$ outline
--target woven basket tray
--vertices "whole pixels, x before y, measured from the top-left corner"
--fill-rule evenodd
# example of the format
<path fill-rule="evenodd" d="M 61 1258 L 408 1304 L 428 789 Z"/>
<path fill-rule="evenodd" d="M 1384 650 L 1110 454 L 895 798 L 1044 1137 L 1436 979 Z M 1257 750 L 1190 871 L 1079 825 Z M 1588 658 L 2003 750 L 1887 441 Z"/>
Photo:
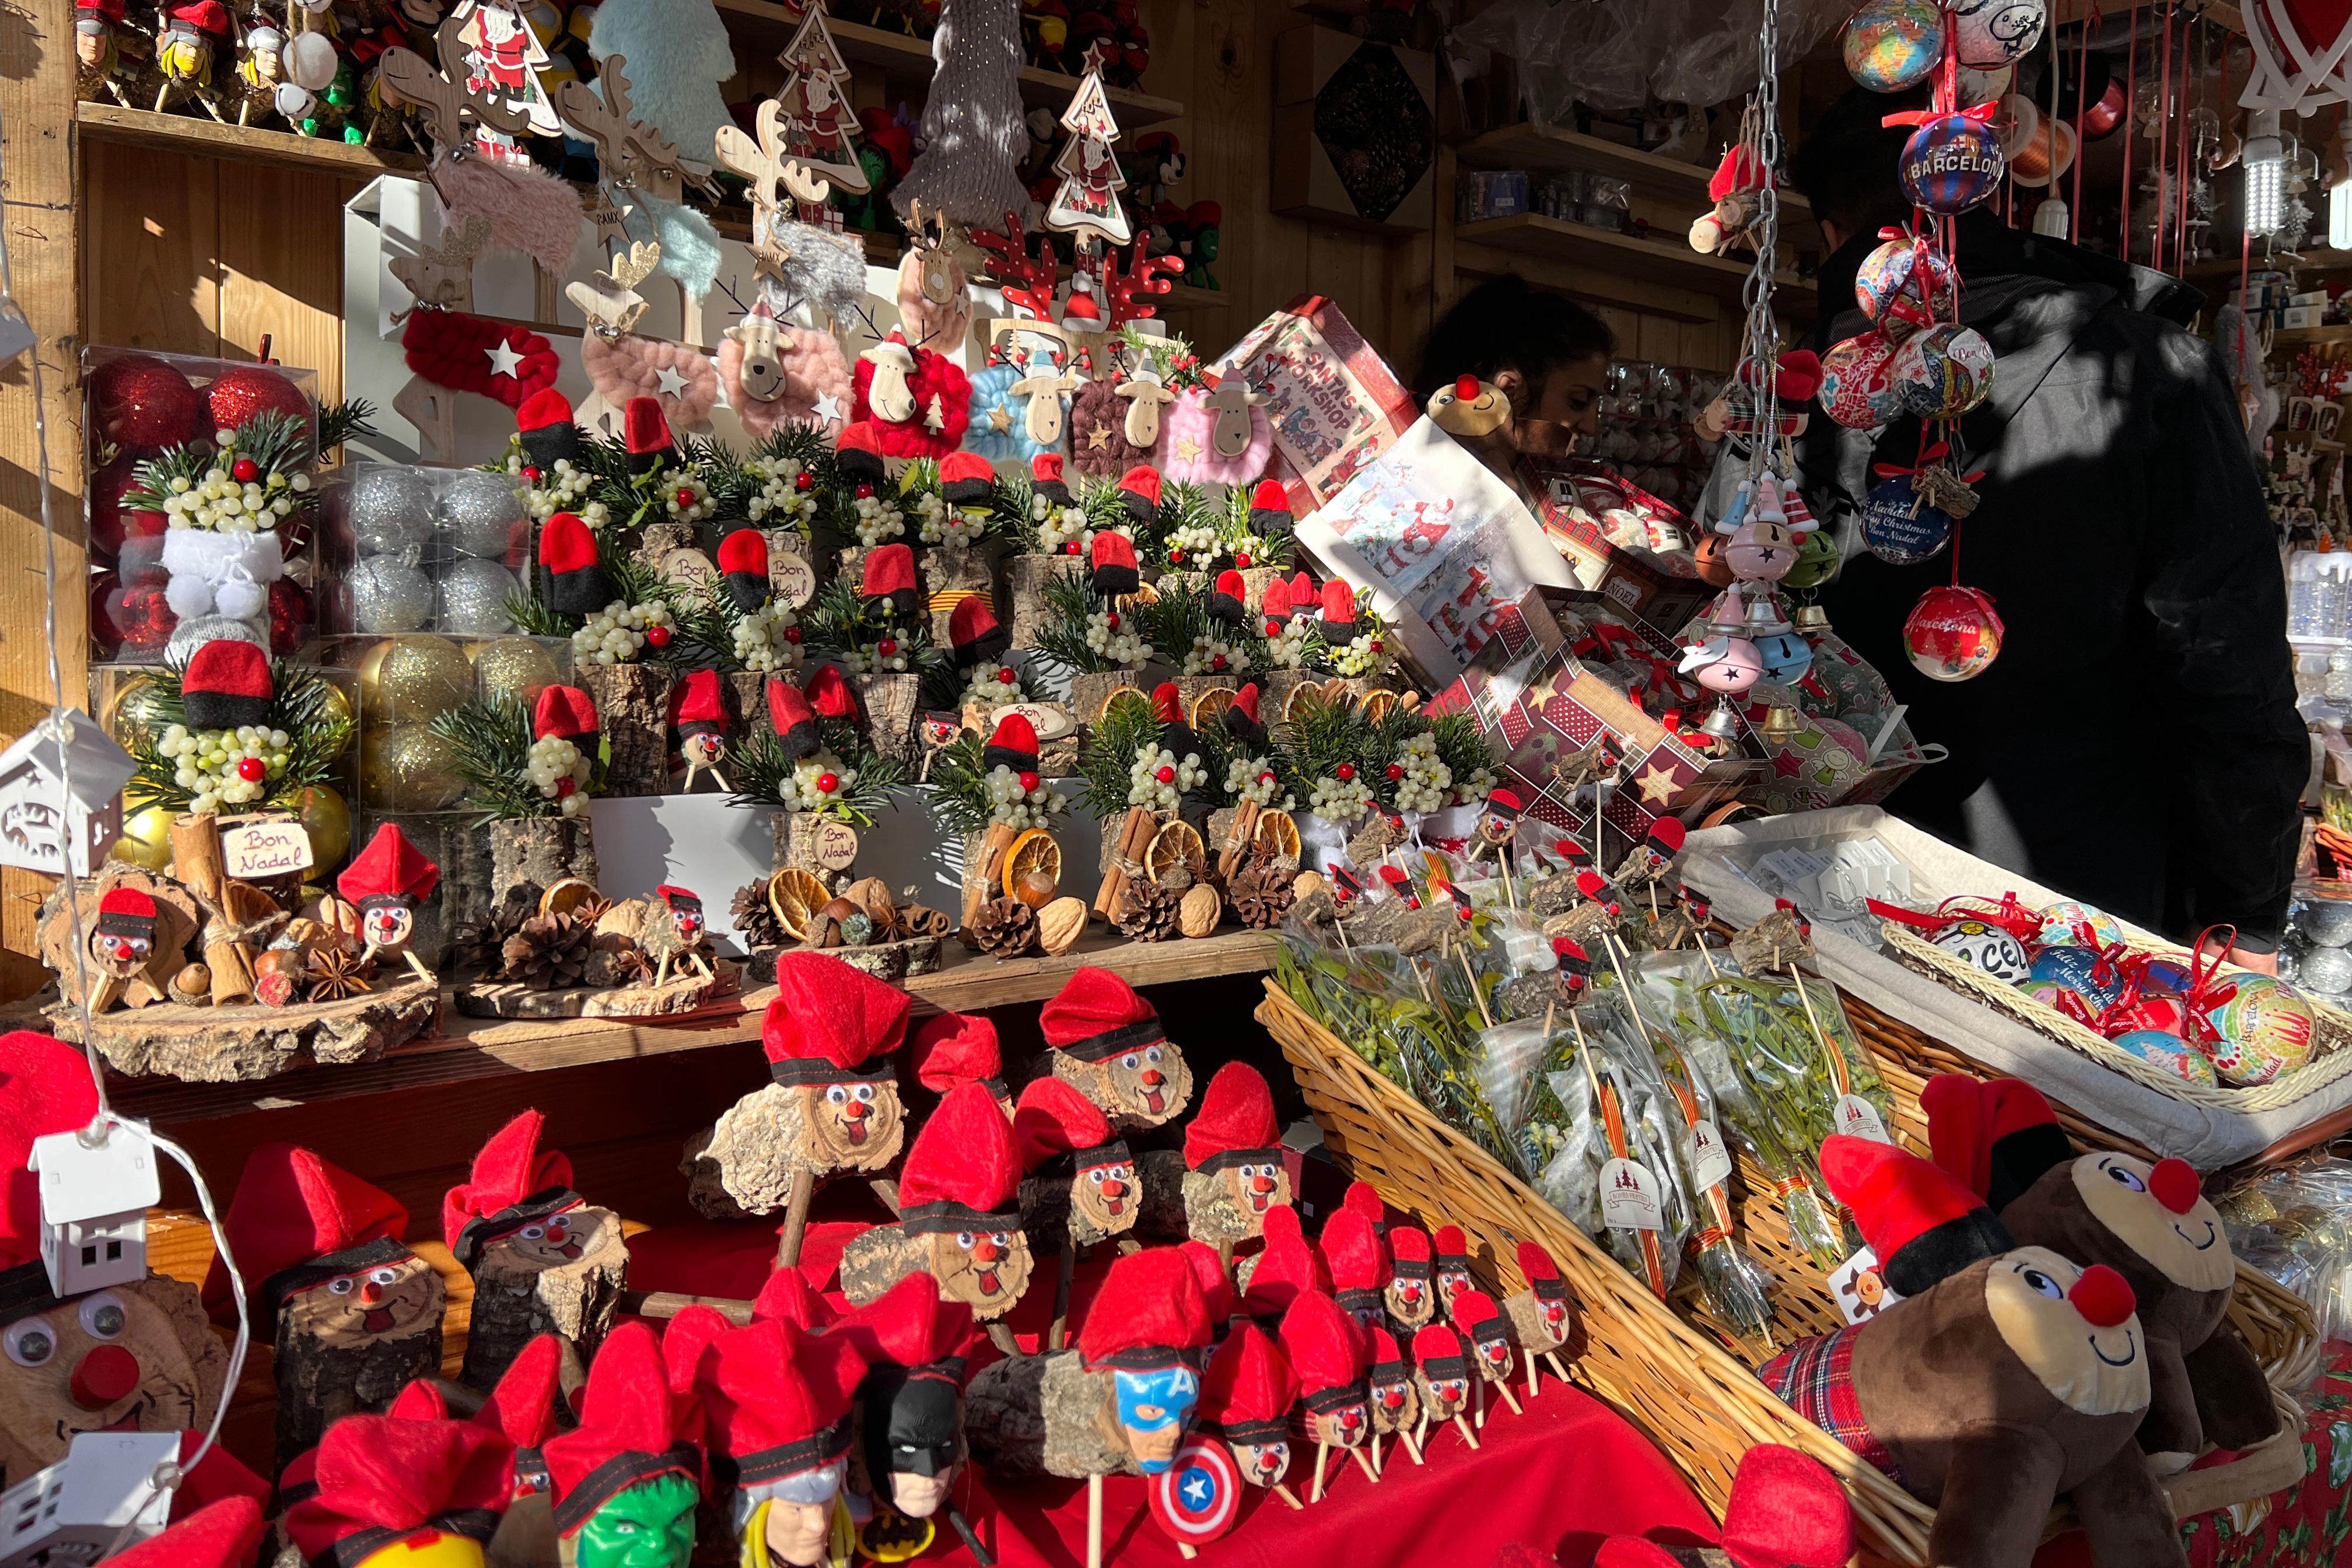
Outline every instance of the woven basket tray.
<path fill-rule="evenodd" d="M 1675 1464 L 1719 1516 L 1742 1455 L 1756 1443 L 1777 1442 L 1812 1455 L 1842 1479 L 1871 1549 L 1898 1563 L 1923 1568 L 1933 1512 L 1874 1467 L 1770 1394 L 1753 1376 L 1748 1352 L 1661 1300 L 1492 1156 L 1434 1116 L 1308 1016 L 1269 979 L 1255 1016 L 1281 1045 L 1333 1157 L 1424 1225 L 1458 1224 L 1468 1237 L 1475 1271 L 1500 1294 L 1524 1288 L 1516 1265 L 1516 1242 L 1532 1238 L 1549 1251 L 1580 1298 L 1589 1345 L 1578 1366 L 1585 1385 L 1634 1422 Z M 2289 1424 L 2279 1438 L 2228 1465 L 2175 1479 L 2167 1489 L 2200 1511 L 2264 1495 L 2301 1477 L 2300 1412 L 2283 1392 L 2315 1371 L 2321 1346 L 2309 1311 L 2298 1299 L 2242 1264 L 2231 1319 L 2263 1366 Z M 1780 1345 L 1841 1324 L 1820 1270 L 1790 1242 L 1775 1205 L 1749 1194 L 1769 1190 L 1747 1168 L 1740 1183 L 1741 1241 L 1779 1277 L 1773 1333 Z M 1855 1018 L 1895 1100 L 1896 1141 L 1924 1153 L 1925 1128 L 1916 1095 L 1937 1047 L 1923 1042 L 1917 1055 L 1891 1055 L 1879 1045 L 1892 1020 Z"/>

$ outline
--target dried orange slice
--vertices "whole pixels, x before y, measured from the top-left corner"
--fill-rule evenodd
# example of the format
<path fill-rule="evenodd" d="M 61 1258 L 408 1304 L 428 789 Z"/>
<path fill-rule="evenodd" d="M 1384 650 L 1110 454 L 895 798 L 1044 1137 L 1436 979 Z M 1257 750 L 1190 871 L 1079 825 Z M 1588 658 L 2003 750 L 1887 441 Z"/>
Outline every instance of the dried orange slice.
<path fill-rule="evenodd" d="M 558 913 L 571 913 L 601 896 L 593 882 L 580 878 L 562 878 L 544 890 L 539 903 L 539 914 L 543 918 Z"/>
<path fill-rule="evenodd" d="M 1112 689 L 1106 697 L 1093 721 L 1097 723 L 1106 722 L 1115 704 L 1130 700 L 1143 705 L 1148 712 L 1151 700 L 1133 686 L 1121 686 Z"/>
<path fill-rule="evenodd" d="M 1363 694 L 1359 702 L 1359 708 L 1363 717 L 1369 721 L 1377 722 L 1395 710 L 1399 698 L 1393 690 L 1375 689 Z"/>
<path fill-rule="evenodd" d="M 1213 687 L 1202 691 L 1194 699 L 1191 706 L 1190 723 L 1195 731 L 1218 728 L 1223 713 L 1233 705 L 1236 698 L 1235 691 L 1228 688 Z"/>
<path fill-rule="evenodd" d="M 1122 611 L 1153 605 L 1159 603 L 1160 597 L 1154 585 L 1149 583 L 1141 583 L 1133 594 L 1119 596 L 1116 603 Z"/>
<path fill-rule="evenodd" d="M 1003 858 L 1001 879 L 1003 893 L 1039 908 L 1055 898 L 1062 870 L 1062 854 L 1059 845 L 1049 831 L 1041 827 L 1024 830 L 1013 842 Z M 1024 879 L 1034 874 L 1047 879 L 1040 897 L 1024 889 Z"/>
<path fill-rule="evenodd" d="M 832 893 L 819 879 L 803 868 L 793 867 L 776 872 L 769 880 L 768 903 L 785 936 L 795 942 L 805 941 L 813 916 L 831 901 Z"/>
<path fill-rule="evenodd" d="M 1264 809 L 1259 814 L 1253 837 L 1255 841 L 1268 844 L 1277 855 L 1296 859 L 1300 856 L 1302 847 L 1299 831 L 1295 819 L 1290 813 L 1278 809 Z"/>
<path fill-rule="evenodd" d="M 1197 880 L 1202 874 L 1207 863 L 1205 846 L 1198 831 L 1186 822 L 1174 819 L 1160 828 L 1147 847 L 1145 858 L 1146 869 L 1155 880 L 1175 867 L 1181 865 L 1191 869 Z"/>
<path fill-rule="evenodd" d="M 1323 697 L 1322 689 L 1318 684 L 1310 680 L 1302 680 L 1288 692 L 1283 700 L 1282 718 L 1286 722 L 1297 722 L 1302 702 L 1318 700 Z"/>

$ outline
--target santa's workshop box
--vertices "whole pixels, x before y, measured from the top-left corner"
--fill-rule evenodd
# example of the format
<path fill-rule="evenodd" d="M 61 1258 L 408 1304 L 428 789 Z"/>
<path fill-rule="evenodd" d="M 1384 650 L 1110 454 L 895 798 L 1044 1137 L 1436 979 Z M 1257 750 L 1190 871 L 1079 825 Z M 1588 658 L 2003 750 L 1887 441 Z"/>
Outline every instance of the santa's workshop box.
<path fill-rule="evenodd" d="M 1253 392 L 1268 399 L 1264 409 L 1273 427 L 1275 452 L 1267 473 L 1284 484 L 1295 515 L 1316 511 L 1413 423 L 1419 412 L 1411 395 L 1379 353 L 1330 299 L 1302 294 L 1269 316 L 1226 353 L 1214 366 L 1221 375 L 1240 373 Z"/>

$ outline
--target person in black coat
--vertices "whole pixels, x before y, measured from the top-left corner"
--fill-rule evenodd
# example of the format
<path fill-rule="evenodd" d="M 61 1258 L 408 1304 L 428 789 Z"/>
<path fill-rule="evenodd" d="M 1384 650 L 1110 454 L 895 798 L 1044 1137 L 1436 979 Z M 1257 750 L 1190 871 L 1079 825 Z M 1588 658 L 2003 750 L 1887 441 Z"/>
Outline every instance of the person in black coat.
<path fill-rule="evenodd" d="M 2210 924 L 2235 925 L 2234 960 L 2273 972 L 2296 854 L 2310 749 L 2295 702 L 2280 559 L 2231 385 L 2213 349 L 2179 327 L 2200 301 L 2177 279 L 2009 227 L 1981 207 L 1956 221 L 1961 321 L 1987 336 L 1998 357 L 1990 396 L 1958 426 L 1958 472 L 1983 469 L 1978 510 L 1958 528 L 1952 551 L 1912 566 L 1891 566 L 1862 548 L 1853 512 L 1876 462 L 1912 466 L 1920 448 L 1916 418 L 1874 432 L 1843 430 L 1817 412 L 1800 444 L 1801 488 L 1818 516 L 1839 524 L 1845 564 L 1819 596 L 1835 631 L 1886 678 L 1918 738 L 1950 749 L 1893 795 L 1888 808 L 1942 837 L 2127 920 L 2187 940 Z M 1882 128 L 1881 116 L 1915 104 L 1855 89 L 1825 115 L 1791 163 L 1791 182 L 1810 199 L 1829 253 L 1820 276 L 1821 315 L 1806 345 L 1822 351 L 1869 326 L 1855 304 L 1853 278 L 1885 227 L 1911 220 L 1895 169 L 1907 128 Z M 1906 658 L 1902 626 L 1924 591 L 1954 581 L 1989 593 L 2007 628 L 1999 658 L 1974 680 L 1950 684 L 1927 678 Z"/>

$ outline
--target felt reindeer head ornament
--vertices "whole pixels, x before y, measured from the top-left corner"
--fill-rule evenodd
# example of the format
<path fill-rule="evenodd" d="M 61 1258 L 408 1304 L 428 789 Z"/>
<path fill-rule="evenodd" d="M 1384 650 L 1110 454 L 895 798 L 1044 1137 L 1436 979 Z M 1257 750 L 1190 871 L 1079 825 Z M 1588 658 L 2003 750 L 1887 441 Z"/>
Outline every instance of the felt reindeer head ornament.
<path fill-rule="evenodd" d="M 2072 1260 L 2112 1267 L 2131 1288 L 2146 1335 L 2153 1402 L 2137 1436 L 2161 1474 L 2183 1468 L 2210 1443 L 2238 1449 L 2275 1434 L 2278 1417 L 2261 1368 L 2225 1317 L 2234 1290 L 2235 1263 L 2227 1237 L 2191 1166 L 2175 1158 L 2154 1163 L 2103 1151 L 2077 1155 L 2039 1090 L 2017 1079 L 1983 1081 L 1947 1074 L 1929 1080 L 1921 1096 L 1937 1165 L 1990 1203 L 2020 1246 L 2044 1247 Z"/>
<path fill-rule="evenodd" d="M 964 1083 L 976 1082 L 983 1086 L 1010 1118 L 1014 1109 L 1003 1076 L 1002 1051 L 995 1026 L 985 1016 L 942 1013 L 926 1021 L 912 1037 L 910 1057 L 917 1081 L 941 1097 Z"/>
<path fill-rule="evenodd" d="M 1837 1436 L 1937 1511 L 1927 1544 L 1928 1561 L 1958 1563 L 2014 1562 L 2031 1554 L 2054 1497 L 2069 1494 L 2102 1565 L 2184 1563 L 2170 1510 L 2133 1436 L 2150 1402 L 2149 1360 L 2131 1288 L 2109 1267 L 2083 1268 L 2044 1247 L 2015 1247 L 2005 1226 L 1965 1187 L 1930 1163 L 1885 1144 L 1841 1134 L 1823 1142 L 1820 1167 L 1833 1194 L 1854 1211 L 1889 1287 L 1909 1299 L 1842 1331 L 1793 1345 L 1758 1369 L 1759 1379 L 1811 1420 L 1833 1423 Z"/>
<path fill-rule="evenodd" d="M 438 881 L 438 868 L 414 847 L 395 823 L 382 824 L 365 849 L 337 879 L 338 892 L 359 910 L 366 948 L 374 954 L 389 956 L 407 954 L 415 934 L 415 908 L 431 896 Z"/>
<path fill-rule="evenodd" d="M 304 1561 L 341 1568 L 477 1568 L 512 1498 L 513 1447 L 497 1428 L 470 1422 L 454 1422 L 420 1410 L 417 1415 L 352 1415 L 329 1427 L 317 1453 L 311 1492 L 287 1510 L 284 1528 Z"/>
<path fill-rule="evenodd" d="M 1387 1249 L 1362 1212 L 1344 1206 L 1328 1217 L 1319 1242 L 1329 1269 L 1339 1303 L 1366 1327 L 1378 1327 L 1383 1321 L 1383 1293 L 1391 1277 Z"/>
<path fill-rule="evenodd" d="M 856 1347 L 867 1368 L 858 1393 L 861 1440 L 853 1454 L 852 1469 L 878 1510 L 915 1521 L 929 1521 L 944 1510 L 963 1458 L 961 1373 L 974 1320 L 967 1304 L 942 1299 L 930 1278 L 918 1274 L 902 1280 L 883 1297 L 849 1315 L 835 1331 Z"/>
<path fill-rule="evenodd" d="M 1664 1546 L 1642 1536 L 1616 1535 L 1603 1542 L 1592 1561 L 1596 1568 L 1843 1568 L 1855 1555 L 1857 1533 L 1850 1501 L 1835 1477 L 1817 1459 L 1779 1444 L 1758 1444 L 1743 1454 L 1724 1512 L 1719 1547 Z"/>
<path fill-rule="evenodd" d="M 1244 1063 L 1228 1061 L 1212 1078 L 1198 1112 L 1186 1129 L 1183 1189 L 1188 1228 L 1193 1238 L 1218 1244 L 1248 1240 L 1263 1234 L 1269 1211 L 1290 1205 L 1291 1187 L 1280 1144 L 1280 1130 L 1269 1089 L 1263 1076 Z"/>
<path fill-rule="evenodd" d="M 1391 1275 L 1383 1292 L 1383 1304 L 1390 1321 L 1402 1339 L 1409 1339 L 1435 1318 L 1438 1308 L 1431 1241 L 1428 1234 L 1413 1225 L 1391 1226 L 1384 1238 L 1391 1258 Z"/>
<path fill-rule="evenodd" d="M 1181 1051 L 1165 1035 L 1156 1010 L 1123 979 L 1107 970 L 1082 966 L 1041 1010 L 1039 1020 L 1053 1074 L 1071 1083 L 1105 1112 L 1115 1131 L 1130 1131 L 1160 1125 L 1181 1114 L 1192 1099 L 1192 1076 Z"/>
<path fill-rule="evenodd" d="M 1309 1435 L 1318 1444 L 1354 1448 L 1371 1436 L 1365 1372 L 1369 1335 L 1326 1294 L 1307 1291 L 1297 1298 L 1285 1315 L 1278 1331 L 1277 1341 L 1300 1385 Z"/>
<path fill-rule="evenodd" d="M 572 1166 L 562 1152 L 540 1148 L 545 1118 L 536 1110 L 525 1110 L 490 1137 L 475 1156 L 467 1181 L 446 1191 L 441 1210 L 445 1239 L 456 1259 L 471 1272 L 489 1263 L 508 1270 L 558 1268 L 620 1243 L 620 1226 L 609 1210 L 589 1206 L 571 1186 Z"/>
<path fill-rule="evenodd" d="M 1129 379 L 1118 384 L 1116 391 L 1128 404 L 1123 421 L 1123 433 L 1129 444 L 1139 451 L 1149 451 L 1158 446 L 1160 437 L 1163 410 L 1175 399 L 1165 384 L 1165 377 L 1156 365 L 1148 362 Z"/>
<path fill-rule="evenodd" d="M 575 1429 L 549 1439 L 543 1447 L 563 1562 L 577 1568 L 685 1568 L 694 1546 L 694 1517 L 705 1460 L 695 1443 L 680 1438 L 673 1418 L 677 1402 L 655 1334 L 643 1321 L 632 1320 L 616 1328 L 593 1359 L 581 1402 L 584 1418 Z"/>
<path fill-rule="evenodd" d="M 695 1381 L 709 1411 L 714 1474 L 732 1481 L 730 1513 L 738 1537 L 760 1547 L 746 1558 L 809 1568 L 823 1562 L 851 1443 L 850 1410 L 866 1363 L 851 1340 L 838 1333 L 812 1334 L 777 1318 L 717 1334 L 700 1357 Z"/>
<path fill-rule="evenodd" d="M 1436 1296 L 1449 1321 L 1456 1321 L 1456 1305 L 1460 1296 L 1475 1288 L 1470 1268 L 1469 1245 L 1462 1226 L 1449 1225 L 1441 1226 L 1434 1235 L 1433 1263 Z"/>
<path fill-rule="evenodd" d="M 838 1169 L 881 1170 L 897 1159 L 904 1142 L 904 1113 L 890 1058 L 903 1041 L 910 998 L 904 993 L 822 952 L 787 952 L 777 958 L 777 994 L 763 1017 L 762 1039 L 773 1082 L 788 1090 L 788 1100 L 776 1117 L 780 1156 L 787 1165 L 821 1173 Z"/>
<path fill-rule="evenodd" d="M 860 353 L 853 376 L 853 419 L 873 424 L 880 452 L 889 457 L 941 458 L 959 448 L 969 424 L 971 395 L 970 380 L 960 367 L 930 349 L 908 344 L 902 331 L 894 328 L 887 338 Z"/>
<path fill-rule="evenodd" d="M 1027 1286 L 1034 1262 L 1016 1202 L 1022 1165 L 1011 1126 L 988 1090 L 974 1082 L 950 1091 L 916 1137 L 908 1153 L 900 1184 L 900 1226 L 921 1244 L 926 1266 L 944 1297 L 964 1302 L 984 1321 L 1003 1317 L 1012 1310 Z"/>
<path fill-rule="evenodd" d="M 1171 1468 L 1200 1399 L 1202 1357 L 1213 1335 L 1205 1304 L 1191 1264 L 1173 1247 L 1160 1247 L 1119 1258 L 1112 1266 L 1086 1318 L 1077 1345 L 1088 1372 L 1110 1371 L 1113 1397 L 1099 1417 L 1106 1440 L 1125 1450 L 1146 1477 L 1161 1473 Z"/>
<path fill-rule="evenodd" d="M 1290 1461 L 1288 1412 L 1299 1395 L 1296 1379 L 1272 1335 L 1250 1322 L 1236 1325 L 1209 1360 L 1199 1411 L 1200 1425 L 1219 1431 L 1229 1447 L 1244 1482 L 1267 1489 L 1283 1481 Z"/>
<path fill-rule="evenodd" d="M 1285 1314 L 1303 1292 L 1318 1291 L 1328 1294 L 1331 1285 L 1328 1269 L 1317 1251 L 1305 1238 L 1296 1208 L 1286 1206 L 1270 1209 L 1264 1218 L 1264 1250 L 1238 1263 L 1245 1288 L 1241 1309 L 1250 1316 L 1268 1324 Z"/>
<path fill-rule="evenodd" d="M 1036 1079 L 1024 1088 L 1013 1117 L 1014 1135 L 1021 1147 L 1024 1167 L 1032 1173 L 1024 1184 L 1024 1213 L 1046 1220 L 1055 1187 L 1065 1194 L 1070 1240 L 1086 1246 L 1132 1231 L 1141 1201 L 1135 1163 L 1125 1142 L 1115 1137 L 1102 1111 L 1066 1081 L 1050 1077 Z M 1032 1223 L 1033 1236 L 1044 1227 Z"/>

